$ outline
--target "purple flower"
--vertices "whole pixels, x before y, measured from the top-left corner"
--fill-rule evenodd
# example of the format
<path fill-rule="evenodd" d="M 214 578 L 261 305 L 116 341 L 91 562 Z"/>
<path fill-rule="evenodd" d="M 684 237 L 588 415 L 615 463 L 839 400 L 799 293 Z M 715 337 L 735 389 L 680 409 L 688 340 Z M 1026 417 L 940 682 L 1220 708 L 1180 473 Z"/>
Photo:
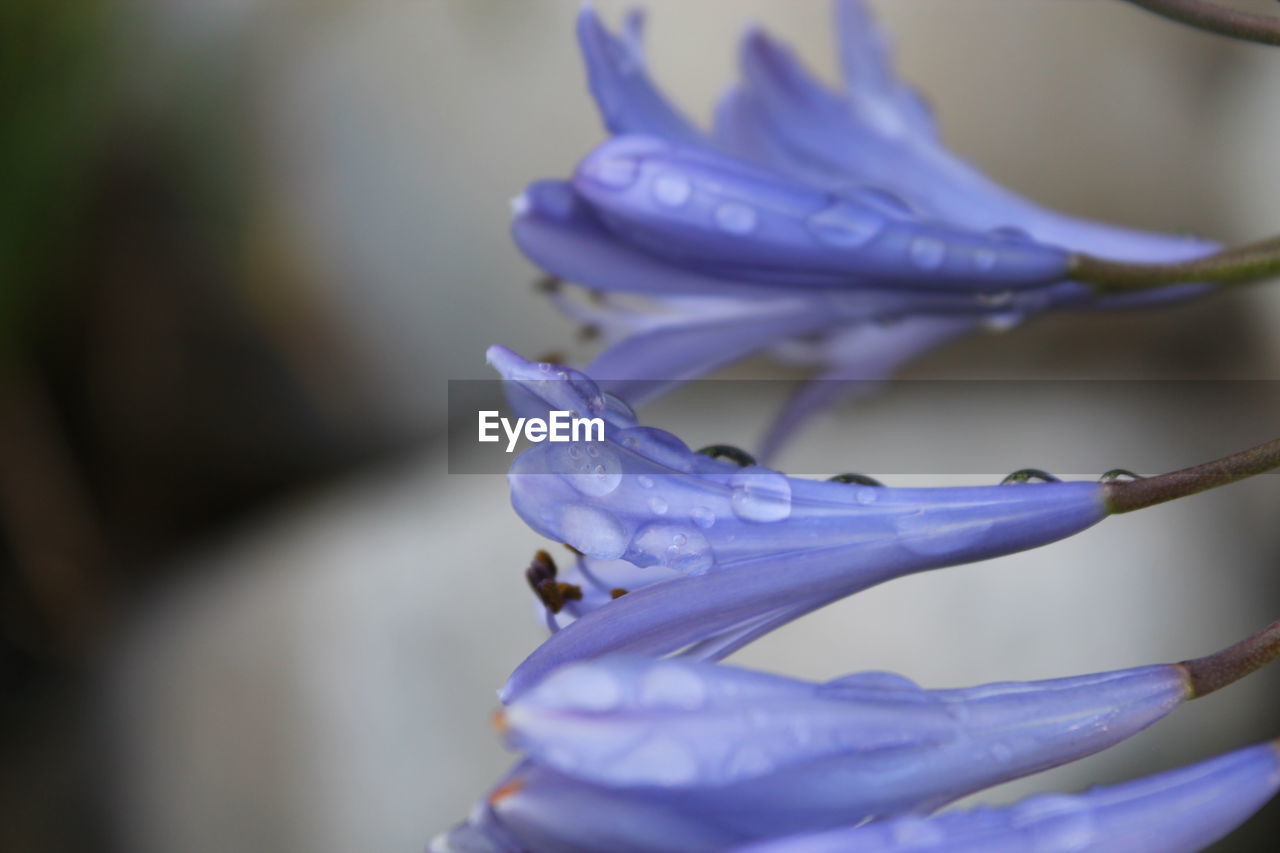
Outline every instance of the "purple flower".
<path fill-rule="evenodd" d="M 788 51 L 757 29 L 746 34 L 741 49 L 744 80 L 722 99 L 712 134 L 704 134 L 669 104 L 648 78 L 639 43 L 639 15 L 632 14 L 623 37 L 609 33 L 589 6 L 579 17 L 578 31 L 591 90 L 614 138 L 585 158 L 571 181 L 539 181 L 517 200 L 512 234 L 526 255 L 554 276 L 606 293 L 601 305 L 584 304 L 559 291 L 554 298 L 563 310 L 600 335 L 607 346 L 587 369 L 608 387 L 625 381 L 632 404 L 757 351 L 778 349 L 803 339 L 824 384 L 800 396 L 769 432 L 764 450 L 771 455 L 790 429 L 837 394 L 842 379 L 885 379 L 902 363 L 941 343 L 985 326 L 1003 329 L 1044 311 L 1153 305 L 1203 292 L 1200 285 L 1180 285 L 1124 296 L 1102 297 L 1067 278 L 1071 253 L 1086 252 L 1120 260 L 1170 262 L 1210 253 L 1216 246 L 1194 239 L 1133 231 L 1074 218 L 1042 208 L 998 186 L 941 146 L 930 113 L 893 72 L 884 40 L 860 2 L 845 0 L 835 5 L 846 89 L 835 93 L 813 79 Z"/>
<path fill-rule="evenodd" d="M 1195 853 L 1221 839 L 1255 813 L 1280 790 L 1280 743 L 1272 742 L 1249 747 L 1182 768 L 1122 784 L 1097 788 L 1077 795 L 1037 795 L 1009 807 L 975 809 L 928 818 L 905 816 L 864 826 L 766 842 L 740 848 L 741 853 L 894 853 L 901 851 L 964 853 L 1033 853 L 1037 851 L 1090 851 L 1094 853 Z"/>
<path fill-rule="evenodd" d="M 509 746 L 527 756 L 456 835 L 506 839 L 512 850 L 720 850 L 757 840 L 930 812 L 962 796 L 1099 752 L 1152 725 L 1186 700 L 1201 697 L 1253 672 L 1280 654 L 1280 621 L 1223 651 L 1196 660 L 1037 682 L 989 684 L 967 689 L 925 690 L 902 677 L 886 673 L 863 673 L 819 684 L 696 661 L 614 657 L 562 666 L 510 704 L 495 719 Z M 1224 832 L 1235 812 L 1204 812 Z"/>
<path fill-rule="evenodd" d="M 568 661 L 619 652 L 662 655 L 680 651 L 703 659 L 719 659 L 775 627 L 840 598 L 895 577 L 1028 549 L 1081 531 L 1107 516 L 1102 485 L 1092 482 L 1052 482 L 1010 486 L 902 489 L 852 483 L 794 479 L 769 469 L 693 452 L 671 433 L 638 425 L 632 412 L 582 374 L 550 364 L 533 364 L 503 347 L 491 347 L 487 358 L 504 377 L 513 406 L 520 415 L 544 415 L 551 409 L 602 417 L 606 424 L 604 442 L 540 443 L 516 458 L 508 476 L 514 509 L 537 532 L 569 545 L 590 559 L 576 569 L 590 579 L 609 578 L 607 562 L 621 560 L 637 568 L 657 567 L 653 582 L 606 601 L 600 593 L 615 580 L 590 584 L 597 591 L 574 606 L 578 618 L 543 644 L 513 674 L 501 695 L 509 701 L 551 669 Z"/>

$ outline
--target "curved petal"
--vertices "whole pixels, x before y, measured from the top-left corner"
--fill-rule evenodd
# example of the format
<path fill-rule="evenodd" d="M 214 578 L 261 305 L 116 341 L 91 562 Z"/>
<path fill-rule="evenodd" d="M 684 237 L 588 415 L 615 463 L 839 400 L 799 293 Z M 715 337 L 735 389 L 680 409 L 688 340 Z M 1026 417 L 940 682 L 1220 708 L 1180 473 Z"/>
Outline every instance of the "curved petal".
<path fill-rule="evenodd" d="M 1197 853 L 1222 838 L 1248 819 L 1280 790 L 1280 750 L 1275 742 L 1253 746 L 1176 770 L 1075 795 L 1036 795 L 1011 806 L 950 813 L 931 818 L 906 816 L 855 828 L 778 840 L 741 848 L 741 853 L 891 853 L 908 850 L 923 853 L 1025 853 L 1049 849 L 1089 850 L 1093 853 L 1133 853 L 1138 850 L 1165 853 Z"/>
<path fill-rule="evenodd" d="M 616 235 L 645 251 L 690 268 L 732 278 L 813 287 L 983 291 L 1044 286 L 1067 278 L 1069 258 L 1063 250 L 1027 239 L 1010 240 L 938 222 L 923 221 L 878 193 L 834 195 L 753 165 L 706 150 L 675 146 L 654 137 L 620 136 L 601 145 L 579 165 L 572 185 Z"/>
<path fill-rule="evenodd" d="M 607 129 L 613 134 L 636 133 L 651 134 L 692 146 L 704 145 L 704 137 L 661 93 L 648 77 L 641 48 L 643 18 L 634 14 L 627 18 L 622 38 L 607 31 L 593 7 L 583 6 L 578 18 L 577 35 L 587 70 L 589 86 Z"/>

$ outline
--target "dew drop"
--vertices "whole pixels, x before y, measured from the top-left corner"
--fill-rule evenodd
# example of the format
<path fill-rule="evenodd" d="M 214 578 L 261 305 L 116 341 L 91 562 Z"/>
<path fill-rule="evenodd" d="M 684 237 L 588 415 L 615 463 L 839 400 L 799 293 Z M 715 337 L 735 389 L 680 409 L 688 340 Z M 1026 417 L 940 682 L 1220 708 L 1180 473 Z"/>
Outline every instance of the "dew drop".
<path fill-rule="evenodd" d="M 589 663 L 567 666 L 555 674 L 554 680 L 550 681 L 538 697 L 544 704 L 556 707 L 592 711 L 607 711 L 616 708 L 622 700 L 622 687 L 616 678 L 604 667 Z"/>
<path fill-rule="evenodd" d="M 875 210 L 892 218 L 905 219 L 914 219 L 916 215 L 912 207 L 901 197 L 885 189 L 868 186 L 858 187 L 850 196 L 862 202 Z"/>
<path fill-rule="evenodd" d="M 711 568 L 715 562 L 710 543 L 700 531 L 687 525 L 672 523 L 652 523 L 643 528 L 634 538 L 626 552 L 626 558 L 637 566 L 644 567 L 658 565 L 688 574 L 699 574 Z"/>
<path fill-rule="evenodd" d="M 611 393 L 606 392 L 601 395 L 598 406 L 592 409 L 593 413 L 602 415 L 611 423 L 631 426 L 635 424 L 637 418 L 635 413 L 629 404 L 619 397 Z"/>
<path fill-rule="evenodd" d="M 1003 226 L 991 230 L 988 234 L 999 239 L 1016 243 L 1033 243 L 1034 239 L 1026 230 L 1013 226 Z"/>
<path fill-rule="evenodd" d="M 653 195 L 660 203 L 669 207 L 680 207 L 688 201 L 692 194 L 692 187 L 689 181 L 682 176 L 673 174 L 663 174 L 654 179 L 652 189 Z"/>
<path fill-rule="evenodd" d="M 634 184 L 638 176 L 640 164 L 634 157 L 621 157 L 601 155 L 591 159 L 581 167 L 580 175 L 599 187 L 611 190 L 623 190 Z"/>
<path fill-rule="evenodd" d="M 668 510 L 668 502 L 664 499 L 657 496 L 649 498 L 648 505 L 651 511 L 657 515 L 665 515 Z"/>
<path fill-rule="evenodd" d="M 623 445 L 659 465 L 679 471 L 689 471 L 693 465 L 693 453 L 679 438 L 668 432 L 650 427 L 636 427 L 620 431 L 616 437 Z"/>
<path fill-rule="evenodd" d="M 989 271 L 995 267 L 998 259 L 997 253 L 990 249 L 981 248 L 975 251 L 973 255 L 973 262 L 976 268 L 982 271 Z"/>
<path fill-rule="evenodd" d="M 680 786 L 688 784 L 698 777 L 698 767 L 694 756 L 674 739 L 661 735 L 654 735 L 620 757 L 615 758 L 610 769 L 611 775 L 631 784 L 653 784 L 667 786 Z"/>
<path fill-rule="evenodd" d="M 620 521 L 608 512 L 583 504 L 570 504 L 561 512 L 559 537 L 586 555 L 600 559 L 612 560 L 620 558 L 627 550 L 626 532 Z"/>
<path fill-rule="evenodd" d="M 694 506 L 690 512 L 690 518 L 697 526 L 703 529 L 709 529 L 716 523 L 716 515 L 710 508 L 703 506 Z"/>
<path fill-rule="evenodd" d="M 622 482 L 622 463 L 617 454 L 607 447 L 602 448 L 592 444 L 586 445 L 585 451 L 576 443 L 561 446 L 563 450 L 552 451 L 553 468 L 577 491 L 588 496 L 599 497 L 613 493 Z"/>
<path fill-rule="evenodd" d="M 730 481 L 731 492 L 731 507 L 737 516 L 746 521 L 763 523 L 780 521 L 789 517 L 791 513 L 791 487 L 786 477 L 778 472 L 762 467 L 752 466 L 735 473 Z"/>
<path fill-rule="evenodd" d="M 701 448 L 696 453 L 707 456 L 713 459 L 723 459 L 743 467 L 755 466 L 756 462 L 753 456 L 736 447 L 731 445 L 716 444 Z"/>
<path fill-rule="evenodd" d="M 737 235 L 745 235 L 750 233 L 755 229 L 757 222 L 757 212 L 748 205 L 738 202 L 727 202 L 718 206 L 715 211 L 714 216 L 717 225 L 725 232 Z"/>
<path fill-rule="evenodd" d="M 1037 481 L 1049 483 L 1056 482 L 1060 482 L 1059 478 L 1039 469 L 1028 468 L 1016 471 L 1007 476 L 1001 481 L 1000 485 L 1006 485 L 1023 484 Z"/>
<path fill-rule="evenodd" d="M 881 233 L 885 224 L 884 218 L 857 206 L 842 202 L 833 205 L 811 216 L 808 220 L 808 227 L 821 242 L 837 248 L 855 248 L 865 245 Z"/>
<path fill-rule="evenodd" d="M 909 251 L 911 259 L 916 266 L 922 269 L 931 270 L 939 268 L 946 259 L 947 249 L 943 242 L 933 237 L 917 237 L 911 243 Z"/>
<path fill-rule="evenodd" d="M 703 707 L 707 698 L 707 691 L 703 681 L 687 668 L 677 663 L 659 663 L 652 666 L 641 680 L 639 691 L 640 702 L 648 708 L 695 711 Z"/>
<path fill-rule="evenodd" d="M 756 778 L 771 772 L 777 767 L 777 763 L 765 749 L 749 742 L 739 742 L 731 751 L 724 764 L 725 776 L 735 781 Z"/>
<path fill-rule="evenodd" d="M 883 483 L 867 475 L 855 473 L 842 473 L 829 478 L 830 482 L 861 485 L 875 487 L 883 487 Z"/>
<path fill-rule="evenodd" d="M 654 487 L 654 481 L 651 477 L 644 475 L 640 475 L 638 478 L 638 482 L 641 487 L 648 489 Z"/>
<path fill-rule="evenodd" d="M 1010 747 L 1002 743 L 995 743 L 990 749 L 990 754 L 993 760 L 999 763 L 1007 763 L 1013 758 L 1013 752 Z"/>
<path fill-rule="evenodd" d="M 1045 795 L 1029 799 L 1013 807 L 1010 813 L 1010 825 L 1022 831 L 1029 840 L 1033 851 L 1047 853 L 1068 853 L 1087 849 L 1098 840 L 1093 817 L 1087 805 L 1075 797 L 1064 795 Z"/>
<path fill-rule="evenodd" d="M 907 815 L 896 819 L 890 822 L 890 833 L 892 841 L 896 848 L 909 849 L 913 848 L 928 847 L 943 842 L 945 838 L 942 830 L 927 818 L 911 815 Z"/>
<path fill-rule="evenodd" d="M 1122 482 L 1130 482 L 1142 479 L 1141 476 L 1125 469 L 1120 469 L 1116 468 L 1106 472 L 1100 476 L 1099 483 Z"/>

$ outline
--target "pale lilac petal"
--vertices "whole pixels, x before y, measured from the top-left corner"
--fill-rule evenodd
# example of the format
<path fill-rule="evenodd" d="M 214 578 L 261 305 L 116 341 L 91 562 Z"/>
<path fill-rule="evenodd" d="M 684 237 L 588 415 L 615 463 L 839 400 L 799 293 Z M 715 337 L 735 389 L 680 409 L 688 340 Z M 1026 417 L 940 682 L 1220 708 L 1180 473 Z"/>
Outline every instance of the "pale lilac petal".
<path fill-rule="evenodd" d="M 1280 759 L 1275 742 L 1242 749 L 1213 759 L 1138 780 L 1071 795 L 1058 794 L 1036 795 L 1011 806 L 950 813 L 931 818 L 905 816 L 856 828 L 777 840 L 740 848 L 741 853 L 1019 853 L 1037 853 L 1044 850 L 1078 850 L 1093 853 L 1197 853 L 1240 826 L 1275 795 L 1280 786 Z"/>

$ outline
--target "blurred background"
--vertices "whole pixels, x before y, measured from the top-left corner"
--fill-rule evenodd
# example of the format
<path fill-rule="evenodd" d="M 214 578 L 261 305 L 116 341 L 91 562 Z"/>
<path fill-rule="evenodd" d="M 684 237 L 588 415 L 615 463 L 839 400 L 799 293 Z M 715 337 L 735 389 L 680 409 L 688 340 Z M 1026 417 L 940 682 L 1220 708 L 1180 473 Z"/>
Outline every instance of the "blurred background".
<path fill-rule="evenodd" d="M 541 541 L 510 512 L 501 476 L 449 474 L 445 460 L 447 379 L 487 378 L 482 349 L 496 341 L 525 352 L 591 352 L 530 286 L 536 275 L 506 237 L 507 201 L 534 178 L 564 174 L 601 136 L 572 40 L 576 0 L 5 0 L 0 58 L 0 756 L 0 849 L 7 851 L 413 851 L 457 819 L 509 761 L 487 727 L 496 687 L 541 637 L 520 573 Z M 1115 2 L 905 1 L 876 4 L 897 41 L 902 72 L 930 96 L 950 144 L 1006 184 L 1053 207 L 1131 225 L 1246 241 L 1279 229 L 1280 53 L 1193 33 Z M 1274 619 L 1280 607 L 1280 477 L 1269 477 L 1115 521 L 1049 549 L 890 583 L 792 625 L 741 654 L 741 662 L 810 678 L 889 668 L 933 687 L 1065 675 L 1203 655 Z M 1152 314 L 1050 318 L 1006 334 L 968 340 L 912 367 L 913 378 L 1280 379 L 1280 292 L 1271 284 Z M 656 76 L 689 112 L 703 117 L 734 73 L 733 41 L 748 21 L 764 21 L 831 76 L 827 4 L 818 0 L 650 0 L 649 52 Z M 1280 673 L 1268 672 L 1201 702 L 1109 754 L 990 793 L 987 801 L 1151 773 L 1279 733 Z M 1077 442 L 1098 460 L 1092 474 L 1118 465 L 1089 405 L 1068 400 L 1041 435 L 1001 433 L 1009 414 L 993 404 L 988 425 L 921 439 L 922 460 L 1007 442 L 1009 470 L 1035 464 L 1037 443 Z M 865 470 L 908 485 L 858 454 L 858 430 L 876 423 L 938 424 L 939 412 L 892 394 L 826 419 L 791 449 L 782 467 Z M 768 414 L 754 398 L 711 412 L 676 393 L 643 414 L 692 443 L 753 443 Z M 1212 443 L 1224 413 L 1205 406 L 1158 424 L 1137 416 L 1115 428 L 1143 438 L 1169 469 L 1237 449 Z M 1221 849 L 1266 850 L 1280 825 L 1275 806 Z M 779 369 L 753 361 L 730 375 L 784 378 Z M 1276 424 L 1257 422 L 1257 441 L 1274 437 Z M 597 4 L 615 22 L 622 3 Z"/>

